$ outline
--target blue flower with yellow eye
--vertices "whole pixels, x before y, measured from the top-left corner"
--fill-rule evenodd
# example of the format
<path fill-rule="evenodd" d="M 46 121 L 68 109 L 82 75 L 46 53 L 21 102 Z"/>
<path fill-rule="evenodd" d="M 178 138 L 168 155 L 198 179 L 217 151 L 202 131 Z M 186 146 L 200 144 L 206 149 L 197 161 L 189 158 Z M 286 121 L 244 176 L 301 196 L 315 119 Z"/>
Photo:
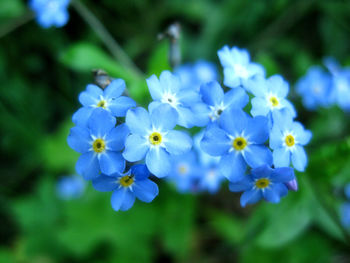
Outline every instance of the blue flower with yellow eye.
<path fill-rule="evenodd" d="M 142 164 L 138 164 L 132 166 L 128 172 L 124 173 L 118 173 L 108 176 L 102 174 L 102 175 L 92 181 L 92 184 L 95 189 L 102 192 L 107 191 L 114 191 L 111 198 L 111 202 L 112 208 L 116 211 L 124 211 L 128 210 L 132 207 L 134 203 L 136 198 L 144 202 L 148 203 L 152 201 L 158 194 L 158 188 L 157 184 L 150 180 L 149 177 L 150 174 L 146 166 Z"/>
<path fill-rule="evenodd" d="M 254 116 L 265 116 L 269 118 L 269 124 L 272 125 L 272 113 L 276 111 L 281 111 L 284 109 L 288 109 L 292 115 L 293 119 L 296 115 L 296 112 L 293 106 L 286 98 L 288 94 L 289 90 L 289 85 L 282 77 L 278 75 L 274 75 L 267 79 L 261 78 L 256 78 L 255 80 L 249 81 L 248 85 L 248 89 L 255 97 L 251 101 L 252 106 L 251 113 Z"/>
<path fill-rule="evenodd" d="M 177 120 L 177 114 L 174 108 L 167 104 L 163 104 L 154 109 L 150 114 L 144 109 L 140 107 L 133 109 L 131 109 L 127 112 L 125 121 L 131 133 L 126 140 L 123 155 L 125 159 L 131 162 L 135 162 L 143 159 L 144 157 L 147 167 L 151 173 L 158 177 L 163 177 L 169 175 L 171 168 L 171 155 L 178 155 L 183 154 L 191 149 L 192 145 L 192 140 L 186 133 L 172 129 L 176 126 Z"/>
<path fill-rule="evenodd" d="M 196 114 L 196 126 L 204 126 L 209 123 L 217 121 L 222 113 L 228 109 L 232 107 L 241 109 L 246 106 L 249 101 L 249 98 L 243 88 L 236 88 L 229 91 L 225 93 L 219 83 L 214 81 L 201 85 L 200 89 L 200 93 L 203 103 L 198 104 L 194 105 L 193 110 Z"/>
<path fill-rule="evenodd" d="M 219 59 L 224 69 L 224 85 L 231 88 L 236 88 L 241 86 L 246 87 L 247 81 L 259 76 L 264 78 L 265 74 L 264 68 L 260 64 L 254 63 L 250 61 L 250 56 L 247 50 L 234 47 L 230 48 L 227 46 L 222 47 L 218 52 Z"/>
<path fill-rule="evenodd" d="M 218 122 L 218 125 L 212 125 L 208 127 L 201 142 L 201 147 L 204 151 L 213 156 L 221 156 L 219 166 L 221 173 L 231 181 L 234 182 L 241 180 L 245 173 L 248 164 L 250 167 L 254 168 L 264 164 L 272 165 L 272 155 L 269 149 L 263 144 L 267 141 L 269 134 L 268 121 L 266 117 L 260 116 L 252 118 L 240 109 L 231 108 L 222 114 Z"/>
<path fill-rule="evenodd" d="M 330 74 L 325 72 L 322 68 L 315 66 L 308 70 L 306 75 L 299 80 L 296 85 L 296 91 L 302 98 L 303 105 L 310 110 L 314 110 L 321 106 L 324 107 L 329 106 L 331 102 L 331 78 Z"/>
<path fill-rule="evenodd" d="M 124 124 L 116 126 L 116 119 L 108 111 L 101 109 L 95 109 L 89 118 L 87 127 L 81 126 L 76 126 L 71 129 L 67 140 L 70 147 L 74 150 L 82 154 L 76 164 L 76 169 L 77 173 L 83 176 L 87 181 L 98 177 L 100 173 L 108 175 L 118 172 L 122 172 L 125 167 L 125 161 L 120 151 L 124 148 L 125 139 L 129 133 L 128 127 Z"/>
<path fill-rule="evenodd" d="M 85 183 L 83 179 L 79 176 L 64 176 L 59 178 L 56 185 L 56 191 L 59 198 L 65 200 L 69 200 L 79 198 L 83 193 L 85 189 Z"/>
<path fill-rule="evenodd" d="M 154 75 L 147 79 L 147 83 L 151 96 L 154 101 L 150 103 L 149 108 L 150 113 L 159 106 L 163 104 L 170 105 L 174 109 L 177 116 L 177 124 L 178 124 L 184 127 L 189 128 L 194 126 L 194 120 L 195 116 L 191 109 L 191 107 L 196 103 L 200 102 L 199 92 L 194 89 L 188 89 L 183 86 L 179 77 L 175 75 L 168 71 L 163 71 L 160 76 L 159 79 Z"/>
<path fill-rule="evenodd" d="M 274 124 L 271 130 L 269 144 L 270 142 L 270 148 L 273 149 L 273 162 L 276 167 L 285 167 L 289 166 L 291 161 L 296 170 L 300 171 L 304 171 L 307 164 L 307 156 L 303 147 L 308 144 L 312 136 L 312 132 L 305 130 L 301 123 L 297 122 L 294 122 L 289 111 L 284 114 L 274 113 Z"/>
<path fill-rule="evenodd" d="M 173 71 L 175 75 L 179 76 L 180 80 L 183 87 L 199 91 L 200 85 L 211 81 L 215 81 L 218 79 L 218 75 L 216 67 L 214 64 L 203 60 L 200 60 L 193 64 L 185 64 L 178 67 Z"/>
<path fill-rule="evenodd" d="M 73 116 L 73 121 L 76 125 L 83 126 L 87 125 L 89 118 L 94 110 L 94 109 L 99 108 L 104 109 L 109 112 L 115 117 L 124 117 L 128 109 L 132 107 L 136 106 L 135 101 L 128 97 L 121 96 L 124 91 L 126 87 L 125 82 L 121 79 L 116 79 L 111 82 L 104 90 L 95 85 L 91 84 L 87 86 L 86 91 L 83 91 L 79 96 L 79 100 L 83 107 L 78 110 Z"/>
<path fill-rule="evenodd" d="M 268 165 L 264 165 L 259 167 L 252 169 L 250 174 L 242 178 L 242 180 L 238 182 L 234 183 L 230 183 L 229 188 L 232 192 L 243 192 L 240 199 L 241 206 L 244 207 L 248 204 L 253 204 L 257 202 L 263 198 L 267 201 L 272 203 L 276 203 L 280 202 L 281 197 L 287 195 L 288 191 L 286 183 L 294 179 L 294 172 L 292 168 L 288 167 L 279 168 L 273 169 Z"/>
<path fill-rule="evenodd" d="M 67 23 L 69 18 L 69 14 L 67 10 L 70 0 L 31 0 L 29 3 L 29 7 L 34 11 L 36 15 L 36 19 L 39 25 L 40 25 L 44 28 L 48 28 L 52 26 L 58 27 L 62 27 Z"/>

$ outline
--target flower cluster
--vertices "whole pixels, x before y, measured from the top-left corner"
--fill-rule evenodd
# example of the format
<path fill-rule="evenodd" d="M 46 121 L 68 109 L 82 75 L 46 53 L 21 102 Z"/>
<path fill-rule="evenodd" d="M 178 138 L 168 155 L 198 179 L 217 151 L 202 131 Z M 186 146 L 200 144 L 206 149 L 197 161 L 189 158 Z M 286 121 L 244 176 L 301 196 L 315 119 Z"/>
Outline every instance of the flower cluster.
<path fill-rule="evenodd" d="M 147 109 L 137 106 L 132 99 L 122 95 L 126 87 L 123 80 L 116 79 L 103 89 L 95 85 L 88 85 L 85 91 L 80 94 L 79 99 L 83 107 L 73 115 L 73 122 L 77 125 L 72 128 L 68 138 L 68 145 L 81 154 L 76 166 L 77 171 L 85 180 L 90 180 L 97 191 L 113 191 L 111 202 L 115 210 L 128 210 L 134 203 L 135 197 L 144 202 L 151 202 L 158 194 L 158 186 L 150 179 L 165 178 L 175 185 L 180 192 L 217 192 L 223 181 L 228 180 L 230 190 L 234 192 L 243 192 L 240 205 L 252 204 L 263 198 L 269 202 L 276 203 L 291 190 L 296 191 L 298 187 L 293 170 L 304 171 L 307 164 L 307 156 L 303 148 L 311 138 L 311 132 L 304 129 L 302 125 L 294 120 L 297 114 L 293 106 L 287 99 L 289 85 L 281 76 L 277 75 L 266 78 L 264 68 L 250 61 L 249 53 L 245 50 L 225 46 L 217 52 L 224 71 L 224 83 L 229 89 L 224 89 L 217 80 L 217 73 L 211 64 L 202 62 L 177 68 L 175 72 L 163 71 L 159 77 L 152 75 L 146 81 L 152 100 Z M 194 134 L 192 127 L 201 127 L 201 132 Z M 251 106 L 250 113 L 245 110 L 249 104 Z"/>
<path fill-rule="evenodd" d="M 305 76 L 304 76 L 296 83 L 296 91 L 302 98 L 303 105 L 310 110 L 315 110 L 320 107 L 328 107 L 332 105 L 337 105 L 345 111 L 350 111 L 350 67 L 343 68 L 332 58 L 326 58 L 324 63 L 328 71 L 319 66 L 314 66 L 310 67 Z"/>
<path fill-rule="evenodd" d="M 30 0 L 29 6 L 35 13 L 38 24 L 44 28 L 48 28 L 52 26 L 61 27 L 67 24 L 69 18 L 69 14 L 67 10 L 70 0 Z"/>

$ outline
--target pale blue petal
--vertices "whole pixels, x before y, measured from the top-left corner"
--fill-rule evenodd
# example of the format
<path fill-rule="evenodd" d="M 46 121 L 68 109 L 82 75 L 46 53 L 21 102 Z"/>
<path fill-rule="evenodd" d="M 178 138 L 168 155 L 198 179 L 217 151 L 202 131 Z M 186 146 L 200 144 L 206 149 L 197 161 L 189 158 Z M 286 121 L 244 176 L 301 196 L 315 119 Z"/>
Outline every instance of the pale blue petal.
<path fill-rule="evenodd" d="M 117 126 L 111 130 L 105 138 L 108 149 L 114 151 L 119 151 L 123 149 L 125 144 L 126 139 L 129 134 L 129 130 L 126 124 L 124 123 L 122 124 Z"/>
<path fill-rule="evenodd" d="M 178 115 L 178 119 L 177 124 L 186 128 L 191 128 L 194 126 L 195 118 L 194 113 L 189 108 L 178 106 L 176 110 L 177 110 Z"/>
<path fill-rule="evenodd" d="M 113 116 L 120 117 L 124 117 L 129 108 L 137 106 L 136 105 L 136 102 L 132 99 L 128 97 L 122 96 L 111 101 L 108 105 L 108 109 L 112 112 Z"/>
<path fill-rule="evenodd" d="M 246 169 L 246 163 L 243 158 L 241 154 L 233 152 L 222 157 L 219 163 L 220 173 L 221 171 L 222 175 L 226 177 L 229 181 L 234 183 L 239 181 L 243 179 Z"/>
<path fill-rule="evenodd" d="M 88 129 L 83 127 L 77 126 L 72 128 L 71 127 L 67 140 L 69 146 L 74 150 L 78 152 L 83 153 L 87 152 L 91 147 L 91 142 L 90 144 L 91 138 L 90 133 Z"/>
<path fill-rule="evenodd" d="M 96 178 L 97 179 L 92 180 L 92 184 L 95 190 L 103 192 L 112 191 L 116 189 L 119 185 L 119 177 L 106 176 L 102 174 L 101 175 Z"/>
<path fill-rule="evenodd" d="M 137 134 L 132 134 L 127 137 L 125 144 L 125 149 L 123 153 L 124 158 L 130 162 L 135 162 L 140 160 L 144 158 L 149 148 L 149 144 L 145 138 L 140 136 Z"/>
<path fill-rule="evenodd" d="M 153 100 L 161 100 L 162 96 L 162 95 L 164 92 L 164 88 L 160 83 L 156 75 L 153 75 L 147 79 L 146 80 L 148 88 L 150 92 L 151 96 Z"/>
<path fill-rule="evenodd" d="M 289 91 L 289 86 L 287 82 L 279 75 L 275 75 L 273 76 L 272 76 L 267 80 L 269 88 L 272 93 L 273 94 L 280 98 L 285 98 L 287 95 Z"/>
<path fill-rule="evenodd" d="M 79 175 L 82 175 L 85 180 L 89 180 L 94 179 L 98 177 L 100 173 L 100 168 L 99 163 L 97 157 L 94 152 L 90 151 L 81 155 L 76 164 L 76 170 Z"/>
<path fill-rule="evenodd" d="M 146 135 L 151 129 L 151 123 L 150 118 L 148 113 L 144 108 L 138 107 L 137 108 L 128 110 L 125 121 L 125 122 L 132 134 L 133 133 L 141 135 Z"/>
<path fill-rule="evenodd" d="M 283 135 L 281 131 L 277 125 L 274 125 L 271 130 L 269 141 L 270 148 L 273 149 L 280 148 L 283 144 Z"/>
<path fill-rule="evenodd" d="M 166 150 L 171 154 L 177 155 L 186 153 L 186 152 L 190 150 L 192 146 L 192 140 L 190 136 L 189 136 L 184 132 L 179 131 L 175 130 L 172 130 L 167 133 L 164 137 L 164 142 Z"/>
<path fill-rule="evenodd" d="M 295 149 L 293 151 L 291 155 L 292 157 L 292 162 L 295 169 L 301 172 L 304 171 L 307 163 L 307 156 L 305 152 L 304 148 L 298 145 L 294 145 Z"/>
<path fill-rule="evenodd" d="M 112 208 L 116 211 L 120 211 L 118 210 L 124 211 L 130 209 L 133 205 L 135 200 L 135 196 L 126 188 L 122 187 L 122 188 L 115 190 L 112 194 L 111 198 L 111 202 Z"/>
<path fill-rule="evenodd" d="M 241 108 L 245 107 L 249 101 L 249 97 L 243 88 L 237 87 L 237 88 L 230 90 L 224 94 L 224 107 L 226 108 L 230 107 Z"/>
<path fill-rule="evenodd" d="M 297 144 L 304 145 L 308 144 L 312 136 L 312 133 L 309 131 L 304 129 L 304 127 L 298 122 L 294 122 L 292 125 L 292 129 L 295 133 L 295 137 L 297 142 Z"/>
<path fill-rule="evenodd" d="M 183 89 L 177 93 L 177 98 L 181 103 L 184 106 L 190 106 L 194 104 L 195 103 L 200 102 L 200 96 L 198 91 L 190 89 Z"/>
<path fill-rule="evenodd" d="M 248 191 L 247 191 L 242 194 L 240 200 L 241 206 L 244 207 L 248 204 L 253 204 L 261 200 L 262 196 L 262 194 L 260 190 L 253 189 Z"/>
<path fill-rule="evenodd" d="M 136 199 L 135 194 L 128 190 L 128 192 L 127 190 L 124 196 L 124 200 L 120 208 L 121 211 L 126 211 L 130 209 L 134 204 L 135 200 Z"/>
<path fill-rule="evenodd" d="M 241 134 L 244 129 L 245 129 L 250 118 L 247 113 L 246 113 L 240 109 L 232 108 L 223 112 L 221 116 L 220 115 L 219 123 L 220 127 L 224 130 L 229 134 L 233 136 L 238 136 L 236 135 Z"/>
<path fill-rule="evenodd" d="M 74 123 L 79 126 L 87 126 L 88 122 L 89 119 L 92 113 L 95 108 L 89 107 L 83 107 L 78 110 L 78 111 L 74 113 L 72 119 L 73 123 Z"/>
<path fill-rule="evenodd" d="M 253 143 L 258 144 L 262 144 L 266 142 L 269 136 L 268 121 L 269 120 L 265 117 L 261 116 L 256 116 L 256 117 L 249 119 L 245 130 L 245 135 L 248 137 L 250 142 Z"/>
<path fill-rule="evenodd" d="M 295 179 L 294 173 L 294 169 L 290 167 L 282 167 L 280 168 L 275 168 L 270 179 L 274 181 L 272 182 L 282 183 L 286 183 Z"/>
<path fill-rule="evenodd" d="M 133 190 L 136 197 L 140 200 L 148 203 L 152 201 L 157 196 L 159 191 L 158 188 L 157 184 L 152 181 L 148 179 L 140 181 L 135 181 L 135 183 L 133 185 Z"/>
<path fill-rule="evenodd" d="M 166 70 L 161 73 L 159 79 L 164 91 L 169 92 L 175 94 L 180 90 L 181 86 L 181 81 L 179 77 Z"/>
<path fill-rule="evenodd" d="M 224 94 L 223 90 L 217 81 L 212 81 L 201 85 L 200 90 L 200 94 L 201 92 L 203 102 L 204 102 L 209 105 L 213 106 L 220 105 L 224 98 Z"/>
<path fill-rule="evenodd" d="M 235 73 L 234 69 L 230 67 L 226 67 L 225 69 L 224 67 L 224 85 L 231 88 L 236 88 L 240 86 L 241 84 L 241 80 Z"/>
<path fill-rule="evenodd" d="M 288 151 L 285 147 L 281 147 L 276 149 L 273 151 L 273 162 L 276 168 L 277 167 L 288 167 L 290 164 L 290 151 Z"/>
<path fill-rule="evenodd" d="M 121 96 L 125 89 L 126 88 L 125 81 L 121 79 L 115 79 L 105 88 L 104 93 L 104 97 L 107 99 L 115 99 Z"/>
<path fill-rule="evenodd" d="M 147 167 L 151 173 L 160 178 L 169 175 L 171 168 L 170 156 L 169 155 L 163 148 L 159 147 L 151 147 L 149 151 L 146 156 L 146 163 Z"/>
<path fill-rule="evenodd" d="M 102 137 L 109 133 L 114 126 L 115 128 L 116 122 L 116 118 L 111 115 L 111 113 L 101 108 L 96 108 L 93 112 L 90 117 L 88 122 L 88 126 L 91 132 L 91 134 L 98 138 Z"/>
<path fill-rule="evenodd" d="M 97 86 L 92 84 L 88 84 L 90 85 L 87 85 L 86 91 L 81 92 L 79 96 L 79 100 L 82 105 L 85 106 L 93 106 L 97 105 L 100 100 L 100 96 L 103 95 L 103 90 Z"/>
<path fill-rule="evenodd" d="M 262 193 L 265 200 L 272 203 L 276 203 L 280 202 L 280 197 L 279 192 L 274 189 L 275 184 L 265 189 Z M 281 183 L 280 185 L 282 185 Z"/>
<path fill-rule="evenodd" d="M 252 188 L 253 184 L 253 182 L 249 176 L 244 176 L 243 179 L 235 183 L 230 183 L 229 186 L 229 190 L 233 192 L 241 192 L 246 191 Z"/>
<path fill-rule="evenodd" d="M 262 116 L 266 116 L 270 111 L 270 109 L 267 102 L 265 98 L 257 97 L 256 97 L 251 100 L 252 106 L 251 113 L 253 117 L 261 115 Z"/>
<path fill-rule="evenodd" d="M 175 109 L 168 104 L 162 104 L 155 108 L 150 115 L 152 125 L 156 130 L 165 131 L 171 130 L 176 126 L 177 118 L 177 114 Z"/>
<path fill-rule="evenodd" d="M 250 167 L 255 168 L 265 164 L 270 165 L 272 165 L 272 154 L 271 152 L 266 146 L 262 145 L 249 145 L 244 152 L 244 157 L 246 161 Z"/>
<path fill-rule="evenodd" d="M 227 138 L 226 132 L 219 128 L 215 125 L 211 125 L 213 126 L 208 127 L 200 143 L 200 148 L 201 146 L 202 150 L 209 154 L 213 156 L 220 156 L 228 152 L 231 147 L 231 141 L 228 136 Z"/>
<path fill-rule="evenodd" d="M 111 175 L 115 173 L 121 173 L 124 171 L 125 167 L 125 161 L 121 153 L 119 152 L 106 151 L 106 152 L 100 155 L 100 159 L 99 160 L 101 172 L 106 175 Z"/>

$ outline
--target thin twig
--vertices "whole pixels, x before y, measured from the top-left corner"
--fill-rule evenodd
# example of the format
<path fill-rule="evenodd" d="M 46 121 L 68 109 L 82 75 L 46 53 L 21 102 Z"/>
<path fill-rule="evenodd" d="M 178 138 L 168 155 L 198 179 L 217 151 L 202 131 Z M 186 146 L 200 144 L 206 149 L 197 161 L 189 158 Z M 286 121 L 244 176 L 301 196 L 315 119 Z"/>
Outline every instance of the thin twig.
<path fill-rule="evenodd" d="M 132 70 L 135 74 L 139 75 L 143 75 L 142 71 L 138 68 L 111 35 L 104 26 L 88 8 L 82 3 L 78 0 L 73 0 L 71 4 L 85 21 L 94 31 L 104 43 L 111 53 L 115 58 L 117 60 L 126 67 Z"/>
<path fill-rule="evenodd" d="M 15 30 L 21 26 L 32 20 L 34 17 L 34 13 L 30 11 L 24 14 L 24 15 L 14 19 L 8 23 L 0 27 L 0 38 L 1 38 Z"/>

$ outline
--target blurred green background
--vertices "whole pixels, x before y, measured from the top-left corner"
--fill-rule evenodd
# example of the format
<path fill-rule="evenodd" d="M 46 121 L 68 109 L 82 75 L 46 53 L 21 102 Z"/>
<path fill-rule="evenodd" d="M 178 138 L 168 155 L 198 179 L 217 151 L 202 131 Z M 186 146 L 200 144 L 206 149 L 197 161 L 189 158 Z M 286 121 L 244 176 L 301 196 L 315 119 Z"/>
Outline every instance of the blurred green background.
<path fill-rule="evenodd" d="M 258 0 L 254 1 L 234 0 L 211 1 L 207 0 L 118 0 L 82 1 L 99 19 L 146 76 L 138 75 L 114 59 L 97 36 L 72 6 L 69 10 L 70 20 L 64 28 L 44 30 L 33 21 L 25 22 L 29 15 L 25 0 L 1 0 L 0 5 L 0 34 L 23 22 L 24 24 L 0 38 L 0 74 L 1 86 L 0 101 L 1 161 L 0 180 L 0 262 L 29 262 L 42 263 L 65 262 L 208 262 L 350 262 L 350 251 L 345 232 L 339 225 L 338 207 L 344 200 L 342 188 L 350 179 L 350 117 L 336 107 L 307 113 L 292 89 L 290 96 L 298 111 L 298 120 L 314 133 L 312 142 L 306 149 L 309 156 L 309 165 L 306 172 L 298 175 L 300 191 L 291 193 L 277 205 L 262 203 L 242 209 L 239 205 L 239 195 L 229 192 L 225 184 L 218 194 L 181 195 L 164 182 L 159 182 L 160 194 L 150 205 L 139 202 L 128 212 L 114 212 L 110 205 L 110 193 L 98 193 L 89 185 L 84 195 L 77 200 L 65 201 L 57 199 L 55 185 L 59 176 L 74 174 L 74 166 L 78 156 L 66 143 L 66 138 L 72 125 L 71 116 L 79 107 L 77 96 L 92 81 L 91 68 L 102 68 L 112 75 L 126 80 L 131 96 L 144 106 L 149 97 L 144 77 L 169 68 L 167 57 L 168 41 L 157 41 L 157 34 L 164 31 L 171 22 L 181 22 L 182 31 L 181 46 L 184 62 L 206 59 L 216 63 L 221 74 L 216 51 L 225 44 L 247 48 L 251 53 L 253 60 L 263 64 L 269 76 L 280 72 L 292 85 L 305 73 L 309 66 L 322 63 L 322 58 L 327 55 L 335 56 L 343 65 L 350 65 L 350 1 L 332 0 Z"/>

